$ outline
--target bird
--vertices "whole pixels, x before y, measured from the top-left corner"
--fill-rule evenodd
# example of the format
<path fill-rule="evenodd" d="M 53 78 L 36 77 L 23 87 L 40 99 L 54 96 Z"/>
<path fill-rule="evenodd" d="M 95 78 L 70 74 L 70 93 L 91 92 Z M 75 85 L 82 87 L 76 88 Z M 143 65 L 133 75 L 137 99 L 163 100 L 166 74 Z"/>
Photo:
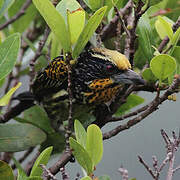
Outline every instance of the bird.
<path fill-rule="evenodd" d="M 104 104 L 108 106 L 117 96 L 120 92 L 121 93 L 131 85 L 144 85 L 145 81 L 139 74 L 131 70 L 131 65 L 128 59 L 122 54 L 117 51 L 104 48 L 91 48 L 93 49 L 86 50 L 80 54 L 77 60 L 69 60 L 72 67 L 71 78 L 71 88 L 73 99 L 73 118 L 80 118 L 84 112 L 85 118 L 88 114 L 92 114 L 94 107 Z M 41 72 L 37 74 L 32 86 L 32 93 L 36 101 L 43 106 L 52 122 L 52 126 L 55 127 L 59 124 L 61 124 L 63 120 L 67 119 L 68 113 L 68 69 L 66 61 L 64 56 L 58 56 L 51 61 L 48 66 L 44 68 Z"/>

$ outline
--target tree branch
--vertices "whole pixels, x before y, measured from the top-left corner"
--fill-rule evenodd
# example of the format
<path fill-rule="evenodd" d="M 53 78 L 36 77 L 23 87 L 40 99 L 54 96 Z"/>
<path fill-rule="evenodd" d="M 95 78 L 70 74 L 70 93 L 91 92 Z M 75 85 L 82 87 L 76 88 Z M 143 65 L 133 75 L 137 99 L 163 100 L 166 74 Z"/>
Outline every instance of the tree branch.
<path fill-rule="evenodd" d="M 166 45 L 168 44 L 169 40 L 170 39 L 166 36 L 162 41 L 159 46 L 158 49 L 159 52 L 161 53 Z M 180 26 L 180 17 L 179 17 L 175 24 L 174 24 L 172 28 L 174 33 Z"/>
<path fill-rule="evenodd" d="M 157 97 L 148 105 L 149 107 L 142 113 L 138 116 L 130 120 L 126 123 L 122 125 L 117 126 L 116 128 L 108 132 L 103 134 L 103 140 L 108 139 L 116 135 L 120 132 L 124 130 L 128 129 L 133 126 L 142 121 L 142 120 L 153 112 L 157 110 L 159 105 L 164 102 L 164 101 L 168 99 L 168 96 L 174 93 L 180 84 L 180 76 L 176 79 L 175 79 L 173 83 L 166 91 L 161 97 Z"/>
<path fill-rule="evenodd" d="M 27 0 L 16 15 L 15 15 L 5 23 L 1 25 L 0 26 L 0 30 L 4 29 L 6 27 L 10 24 L 11 24 L 21 17 L 23 15 L 24 15 L 26 10 L 30 5 L 32 1 L 33 0 Z"/>
<path fill-rule="evenodd" d="M 41 53 L 46 42 L 49 34 L 50 33 L 50 29 L 47 25 L 44 33 L 44 35 L 41 41 L 39 41 L 39 45 L 37 50 L 35 54 L 33 59 L 30 61 L 30 65 L 29 69 L 30 73 L 29 71 L 30 75 L 30 88 L 31 88 L 33 80 L 35 75 L 35 71 L 34 67 L 37 60 L 41 55 L 43 53 Z"/>

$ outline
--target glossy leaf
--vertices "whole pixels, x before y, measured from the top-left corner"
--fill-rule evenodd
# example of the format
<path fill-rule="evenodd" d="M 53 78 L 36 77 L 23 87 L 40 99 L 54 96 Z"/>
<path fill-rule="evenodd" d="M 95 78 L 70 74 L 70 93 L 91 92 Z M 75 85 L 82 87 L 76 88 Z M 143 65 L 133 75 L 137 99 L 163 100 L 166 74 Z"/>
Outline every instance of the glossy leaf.
<path fill-rule="evenodd" d="M 137 30 L 139 46 L 143 52 L 143 53 L 145 57 L 142 58 L 147 59 L 148 59 L 149 62 L 153 56 L 153 50 L 152 46 L 154 43 L 154 38 L 152 34 L 153 34 L 152 27 L 151 29 L 150 21 L 146 14 L 144 15 L 140 18 L 137 28 Z"/>
<path fill-rule="evenodd" d="M 75 0 L 61 0 L 56 7 L 57 10 L 61 15 L 64 19 L 64 20 L 67 24 L 67 11 L 68 11 L 72 12 L 77 10 L 78 9 L 82 9 L 81 5 Z"/>
<path fill-rule="evenodd" d="M 72 12 L 68 10 L 67 13 L 68 24 L 68 28 L 70 33 L 71 44 L 77 43 L 76 42 L 84 27 L 85 21 L 85 11 L 81 8 L 80 8 L 73 11 Z"/>
<path fill-rule="evenodd" d="M 92 173 L 94 168 L 93 162 L 92 161 L 88 153 L 84 148 L 84 147 L 80 145 L 77 141 L 70 137 L 69 139 L 70 145 L 71 149 L 72 147 L 72 152 L 77 161 L 84 169 L 87 173 L 88 175 Z"/>
<path fill-rule="evenodd" d="M 96 10 L 100 8 L 101 6 L 102 8 L 103 2 L 102 0 L 88 0 L 88 2 L 90 6 L 90 7 L 92 10 Z"/>
<path fill-rule="evenodd" d="M 164 39 L 166 35 L 167 36 L 168 36 L 171 42 L 172 42 L 173 35 L 173 31 L 170 23 L 165 20 L 165 19 L 160 16 L 158 16 L 158 18 L 155 23 L 156 30 L 158 33 L 161 39 Z"/>
<path fill-rule="evenodd" d="M 14 180 L 15 176 L 14 178 L 13 172 L 10 166 L 5 162 L 0 160 L 0 179 L 5 180 Z"/>
<path fill-rule="evenodd" d="M 68 33 L 65 22 L 63 18 L 59 12 L 56 9 L 53 5 L 49 0 L 33 0 L 33 2 L 36 7 L 45 20 L 46 22 L 57 37 L 61 43 L 62 46 L 65 51 L 66 52 L 70 52 L 71 50 L 69 34 Z"/>
<path fill-rule="evenodd" d="M 51 126 L 50 121 L 44 109 L 43 110 L 40 106 L 36 105 L 37 106 L 34 106 L 28 109 L 24 112 L 24 119 L 21 120 L 15 119 L 22 122 L 25 122 L 33 124 L 33 125 L 38 127 L 43 130 L 49 134 L 54 132 L 54 130 Z"/>
<path fill-rule="evenodd" d="M 74 124 L 75 134 L 77 142 L 83 146 L 84 148 L 86 145 L 87 134 L 84 128 L 80 122 L 81 121 L 75 120 Z"/>
<path fill-rule="evenodd" d="M 0 43 L 0 80 L 2 79 L 10 73 L 14 66 L 15 65 L 19 50 L 20 46 L 20 34 L 16 33 L 7 38 L 1 45 Z"/>
<path fill-rule="evenodd" d="M 175 71 L 176 67 L 176 62 L 173 57 L 170 56 L 165 54 L 161 54 L 163 55 L 159 55 L 153 58 L 150 63 L 150 67 L 153 73 L 158 79 L 162 81 L 163 80 L 165 79 Z"/>
<path fill-rule="evenodd" d="M 27 178 L 28 178 L 23 170 L 18 168 L 18 173 L 17 180 L 27 180 Z"/>
<path fill-rule="evenodd" d="M 93 124 L 91 125 L 89 125 L 87 131 L 87 132 L 86 149 L 90 156 L 94 164 L 95 165 L 96 165 L 101 161 L 103 154 L 103 144 L 102 133 L 100 129 L 97 125 Z"/>
<path fill-rule="evenodd" d="M 106 175 L 98 177 L 98 180 L 110 180 L 110 177 Z"/>
<path fill-rule="evenodd" d="M 50 53 L 51 55 L 51 59 L 53 59 L 58 56 L 59 56 L 61 49 L 62 49 L 61 45 L 59 41 L 56 37 L 54 33 L 51 33 L 51 49 Z"/>
<path fill-rule="evenodd" d="M 22 151 L 27 149 L 30 147 L 32 147 L 42 143 L 46 138 L 46 137 L 45 133 L 38 128 L 29 124 L 1 124 L 0 127 L 0 152 L 13 152 Z"/>
<path fill-rule="evenodd" d="M 101 8 L 94 13 L 88 21 L 78 39 L 73 52 L 73 58 L 75 58 L 76 59 L 83 49 L 99 25 L 100 24 L 105 13 L 107 8 L 106 6 L 105 6 Z"/>
<path fill-rule="evenodd" d="M 92 180 L 92 178 L 88 176 L 84 177 L 79 180 Z"/>
<path fill-rule="evenodd" d="M 144 79 L 150 82 L 156 82 L 157 78 L 155 77 L 150 68 L 146 68 L 142 73 L 142 75 L 143 79 Z"/>
<path fill-rule="evenodd" d="M 128 96 L 126 103 L 120 106 L 120 107 L 115 114 L 117 116 L 123 115 L 125 113 L 134 107 L 135 107 L 143 103 L 144 101 L 145 100 L 141 97 L 134 94 L 132 94 Z"/>
<path fill-rule="evenodd" d="M 4 0 L 0 3 L 3 3 L 1 8 L 0 9 L 0 19 L 2 17 L 7 10 L 9 8 L 11 8 L 9 7 L 13 4 L 15 0 Z"/>
<path fill-rule="evenodd" d="M 8 105 L 9 102 L 12 96 L 17 89 L 21 86 L 21 82 L 19 82 L 16 86 L 12 88 L 1 98 L 0 99 L 0 106 L 4 106 Z"/>
<path fill-rule="evenodd" d="M 51 153 L 53 149 L 53 147 L 49 147 L 45 149 L 39 156 L 36 160 L 31 171 L 30 176 L 30 177 L 35 176 L 41 176 L 43 172 L 42 167 L 41 169 L 40 164 L 44 164 L 45 165 L 47 164 L 50 157 Z"/>

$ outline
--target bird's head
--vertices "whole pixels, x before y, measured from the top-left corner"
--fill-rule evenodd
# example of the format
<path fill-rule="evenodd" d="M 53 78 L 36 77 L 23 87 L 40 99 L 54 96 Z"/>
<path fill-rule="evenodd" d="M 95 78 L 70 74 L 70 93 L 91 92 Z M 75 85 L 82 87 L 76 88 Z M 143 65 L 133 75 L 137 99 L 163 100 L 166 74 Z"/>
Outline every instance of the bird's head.
<path fill-rule="evenodd" d="M 85 97 L 85 102 L 97 104 L 111 101 L 115 97 L 117 93 L 122 91 L 126 85 L 132 85 L 130 84 L 138 85 L 142 85 L 146 82 L 137 73 L 131 70 L 131 65 L 126 57 L 120 53 L 116 51 L 103 48 L 95 48 L 83 53 L 82 53 L 78 59 L 77 64 L 73 78 L 74 90 L 76 99 L 80 98 Z"/>
<path fill-rule="evenodd" d="M 91 67 L 95 75 L 98 76 L 99 74 L 99 78 L 111 78 L 111 79 L 114 83 L 125 84 L 130 84 L 141 85 L 145 84 L 145 82 L 141 77 L 141 76 L 132 70 L 131 69 L 131 65 L 128 59 L 122 54 L 117 51 L 103 48 L 95 48 L 90 51 L 90 56 L 91 62 L 89 61 Z M 95 61 L 94 66 L 91 66 L 91 64 L 94 61 Z"/>

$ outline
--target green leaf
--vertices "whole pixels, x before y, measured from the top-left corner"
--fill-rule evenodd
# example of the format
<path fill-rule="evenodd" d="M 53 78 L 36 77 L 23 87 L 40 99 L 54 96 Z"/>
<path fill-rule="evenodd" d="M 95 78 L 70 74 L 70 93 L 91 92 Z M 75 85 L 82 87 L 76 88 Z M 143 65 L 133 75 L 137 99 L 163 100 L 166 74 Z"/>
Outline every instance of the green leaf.
<path fill-rule="evenodd" d="M 34 106 L 28 109 L 24 112 L 24 119 L 22 119 L 22 120 L 18 118 L 14 119 L 17 120 L 21 122 L 29 123 L 33 124 L 33 125 L 38 127 L 43 130 L 49 134 L 54 133 L 54 129 L 51 126 L 50 121 L 44 109 L 43 110 L 40 106 L 36 105 L 37 106 Z"/>
<path fill-rule="evenodd" d="M 88 21 L 88 22 L 85 26 L 77 41 L 77 42 L 73 51 L 73 58 L 75 58 L 76 59 L 83 49 L 95 31 L 96 29 L 99 25 L 100 24 L 105 13 L 107 8 L 107 6 L 105 6 L 101 8 L 94 13 Z"/>
<path fill-rule="evenodd" d="M 18 168 L 18 173 L 17 180 L 27 180 L 28 177 L 26 175 L 24 171 L 24 170 Z"/>
<path fill-rule="evenodd" d="M 100 129 L 97 125 L 93 124 L 89 126 L 88 127 L 87 132 L 86 149 L 90 156 L 94 164 L 95 165 L 96 165 L 101 161 L 103 154 L 103 144 L 102 133 Z"/>
<path fill-rule="evenodd" d="M 67 11 L 68 27 L 70 34 L 71 44 L 77 43 L 76 42 L 84 27 L 85 21 L 85 11 L 81 8 L 80 8 L 73 11 L 69 11 L 69 10 Z"/>
<path fill-rule="evenodd" d="M 1 0 L 0 3 L 0 11 L 4 3 L 4 0 Z"/>
<path fill-rule="evenodd" d="M 76 11 L 78 9 L 82 9 L 81 5 L 75 0 L 61 0 L 56 7 L 57 10 L 61 15 L 64 19 L 64 20 L 67 24 L 67 10 L 71 12 L 74 11 Z"/>
<path fill-rule="evenodd" d="M 120 107 L 115 114 L 117 116 L 123 115 L 125 113 L 134 107 L 135 107 L 143 103 L 144 101 L 145 100 L 141 97 L 134 94 L 132 94 L 128 96 L 126 103 L 120 106 Z"/>
<path fill-rule="evenodd" d="M 165 79 L 169 76 L 175 71 L 176 67 L 176 62 L 173 57 L 170 56 L 165 54 L 160 54 L 162 55 L 159 55 L 153 58 L 150 63 L 150 67 L 154 75 L 161 81 Z"/>
<path fill-rule="evenodd" d="M 172 44 L 173 36 L 173 31 L 171 26 L 173 26 L 163 18 L 160 16 L 158 16 L 158 18 L 155 23 L 156 30 L 158 33 L 161 39 L 164 39 L 166 35 L 167 36 L 168 36 Z"/>
<path fill-rule="evenodd" d="M 14 66 L 15 65 L 19 50 L 20 46 L 20 34 L 16 33 L 7 38 L 1 45 L 0 43 L 0 80 L 2 79 L 10 73 Z"/>
<path fill-rule="evenodd" d="M 110 177 L 106 175 L 102 176 L 100 176 L 99 175 L 98 180 L 110 180 Z"/>
<path fill-rule="evenodd" d="M 28 177 L 27 180 L 43 180 L 41 177 L 37 176 L 31 176 L 33 177 Z"/>
<path fill-rule="evenodd" d="M 1 180 L 14 180 L 15 176 L 14 178 L 13 172 L 10 166 L 5 162 L 0 160 L 0 176 Z"/>
<path fill-rule="evenodd" d="M 74 123 L 75 134 L 77 142 L 83 146 L 84 148 L 86 145 L 87 134 L 84 128 L 80 122 L 81 121 L 75 120 Z"/>
<path fill-rule="evenodd" d="M 103 2 L 102 0 L 88 0 L 90 7 L 92 10 L 96 10 L 100 8 L 101 6 L 102 8 Z"/>
<path fill-rule="evenodd" d="M 70 52 L 71 50 L 69 34 L 68 33 L 65 22 L 63 18 L 59 12 L 56 9 L 53 5 L 49 0 L 33 0 L 33 2 L 36 7 L 47 23 L 51 29 L 57 37 L 61 43 L 62 46 L 65 51 L 66 52 Z"/>
<path fill-rule="evenodd" d="M 14 32 L 19 32 L 21 33 L 25 31 L 27 27 L 31 24 L 35 17 L 37 16 L 38 12 L 34 5 L 32 3 L 27 9 L 24 15 L 19 18 L 14 22 L 13 21 L 12 25 Z M 10 7 L 8 11 L 9 18 L 10 18 L 15 15 L 19 12 L 19 10 L 25 2 L 24 0 L 16 0 L 13 5 L 13 6 Z"/>
<path fill-rule="evenodd" d="M 19 82 L 16 86 L 12 88 L 1 98 L 0 99 L 0 106 L 4 106 L 8 105 L 9 101 L 10 101 L 11 97 L 16 90 L 21 86 L 21 82 Z"/>
<path fill-rule="evenodd" d="M 146 68 L 142 73 L 142 75 L 143 79 L 148 80 L 146 81 L 152 82 L 152 83 L 157 81 L 157 79 L 152 72 L 150 68 Z"/>
<path fill-rule="evenodd" d="M 173 53 L 172 51 L 172 55 L 176 60 L 176 61 L 180 66 L 180 46 L 175 46 Z"/>
<path fill-rule="evenodd" d="M 180 38 L 180 26 L 175 33 L 173 35 L 172 44 L 175 45 L 177 44 Z"/>
<path fill-rule="evenodd" d="M 84 177 L 79 180 L 92 180 L 92 178 L 88 176 Z"/>
<path fill-rule="evenodd" d="M 145 57 L 142 58 L 147 59 L 148 59 L 149 62 L 153 56 L 153 51 L 154 51 L 152 47 L 153 44 L 154 46 L 154 42 L 153 31 L 150 24 L 150 21 L 146 14 L 142 16 L 139 21 L 137 28 L 138 40 L 139 46 L 143 52 L 143 53 Z"/>
<path fill-rule="evenodd" d="M 71 149 L 72 147 L 72 152 L 77 161 L 84 169 L 87 173 L 88 175 L 92 173 L 94 168 L 93 162 L 92 161 L 88 153 L 77 141 L 70 137 L 69 139 L 70 145 Z"/>
<path fill-rule="evenodd" d="M 30 176 L 30 177 L 35 176 L 41 176 L 43 172 L 42 167 L 41 169 L 40 164 L 44 164 L 45 165 L 47 164 L 50 157 L 51 153 L 53 149 L 53 147 L 49 147 L 45 149 L 39 156 L 36 160 L 31 171 Z"/>
<path fill-rule="evenodd" d="M 56 37 L 54 33 L 52 33 L 50 34 L 51 38 L 51 50 L 50 55 L 51 53 L 51 59 L 53 59 L 58 56 L 59 56 L 60 52 L 62 48 L 60 43 L 58 39 Z"/>
<path fill-rule="evenodd" d="M 13 152 L 22 151 L 27 149 L 30 147 L 32 147 L 42 143 L 46 138 L 46 137 L 45 133 L 38 128 L 29 124 L 1 124 L 0 127 L 0 152 Z"/>
<path fill-rule="evenodd" d="M 2 87 L 5 82 L 6 78 L 4 78 L 0 80 L 0 89 Z"/>
<path fill-rule="evenodd" d="M 7 10 L 7 9 L 11 7 L 11 6 L 14 2 L 16 0 L 4 0 L 3 6 L 0 8 L 0 19 L 2 17 Z M 3 2 L 3 1 L 2 0 L 2 2 Z"/>

